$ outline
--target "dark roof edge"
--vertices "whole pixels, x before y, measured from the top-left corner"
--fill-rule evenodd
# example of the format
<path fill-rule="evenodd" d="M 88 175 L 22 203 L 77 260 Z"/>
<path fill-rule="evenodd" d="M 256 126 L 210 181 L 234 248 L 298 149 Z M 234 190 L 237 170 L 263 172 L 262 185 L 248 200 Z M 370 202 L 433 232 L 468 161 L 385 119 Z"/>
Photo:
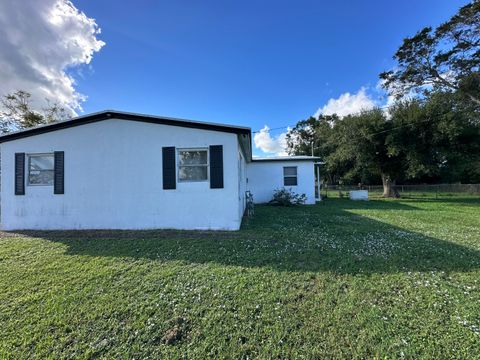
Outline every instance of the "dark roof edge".
<path fill-rule="evenodd" d="M 100 121 L 110 119 L 118 119 L 136 121 L 157 124 L 199 129 L 223 132 L 239 134 L 251 134 L 251 129 L 246 127 L 242 127 L 222 124 L 218 124 L 181 119 L 174 118 L 115 111 L 109 110 L 78 117 L 64 121 L 40 126 L 0 136 L 0 143 L 19 139 L 50 132 Z"/>

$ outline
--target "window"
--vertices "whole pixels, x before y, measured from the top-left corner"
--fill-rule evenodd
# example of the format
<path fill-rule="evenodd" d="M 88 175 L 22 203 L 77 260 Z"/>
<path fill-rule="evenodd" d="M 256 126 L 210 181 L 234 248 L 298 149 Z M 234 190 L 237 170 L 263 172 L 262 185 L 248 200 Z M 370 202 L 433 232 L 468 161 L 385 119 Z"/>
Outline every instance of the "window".
<path fill-rule="evenodd" d="M 297 184 L 297 167 L 285 167 L 283 168 L 284 182 L 284 186 L 296 186 Z"/>
<path fill-rule="evenodd" d="M 35 154 L 28 156 L 28 185 L 53 185 L 54 181 L 54 154 Z"/>
<path fill-rule="evenodd" d="M 178 152 L 178 161 L 179 181 L 204 181 L 208 180 L 208 149 L 180 149 Z"/>

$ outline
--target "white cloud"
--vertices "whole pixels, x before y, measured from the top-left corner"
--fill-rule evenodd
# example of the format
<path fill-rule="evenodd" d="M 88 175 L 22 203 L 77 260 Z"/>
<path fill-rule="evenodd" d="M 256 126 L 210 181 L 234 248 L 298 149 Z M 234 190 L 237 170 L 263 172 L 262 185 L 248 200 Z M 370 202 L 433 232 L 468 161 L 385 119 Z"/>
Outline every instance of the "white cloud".
<path fill-rule="evenodd" d="M 280 135 L 272 137 L 269 132 L 269 128 L 266 124 L 263 129 L 262 129 L 254 135 L 254 143 L 256 148 L 259 149 L 265 153 L 279 155 L 277 156 L 287 155 L 286 149 L 287 145 L 286 136 L 289 129 L 286 130 L 288 131 L 280 134 Z"/>
<path fill-rule="evenodd" d="M 39 108 L 45 104 L 45 98 L 59 102 L 73 112 L 81 109 L 81 103 L 85 100 L 85 96 L 76 91 L 74 78 L 67 72 L 80 65 L 89 64 L 94 53 L 99 51 L 105 43 L 96 37 L 101 32 L 94 19 L 88 17 L 67 0 L 0 0 L 0 96 L 18 90 L 25 90 L 31 93 L 34 107 Z"/>
<path fill-rule="evenodd" d="M 351 94 L 348 92 L 343 94 L 339 97 L 335 99 L 332 98 L 328 100 L 327 104 L 322 107 L 318 109 L 314 116 L 317 117 L 322 114 L 329 115 L 336 114 L 341 117 L 345 116 L 349 114 L 357 113 L 363 110 L 368 110 L 374 108 L 376 105 L 374 101 L 367 95 L 365 86 L 363 87 L 355 94 Z"/>

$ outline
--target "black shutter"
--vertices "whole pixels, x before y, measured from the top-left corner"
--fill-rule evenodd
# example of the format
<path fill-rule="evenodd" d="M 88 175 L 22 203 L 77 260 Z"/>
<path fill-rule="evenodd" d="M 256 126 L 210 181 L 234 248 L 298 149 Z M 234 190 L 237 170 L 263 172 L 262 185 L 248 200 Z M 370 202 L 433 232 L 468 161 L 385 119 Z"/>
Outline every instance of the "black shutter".
<path fill-rule="evenodd" d="M 15 153 L 15 195 L 25 195 L 25 153 Z"/>
<path fill-rule="evenodd" d="M 211 145 L 210 148 L 210 188 L 224 188 L 223 161 L 223 145 Z"/>
<path fill-rule="evenodd" d="M 55 151 L 54 154 L 54 194 L 64 194 L 64 152 L 62 151 Z"/>
<path fill-rule="evenodd" d="M 162 150 L 163 177 L 163 189 L 176 189 L 176 175 L 175 152 L 175 147 L 163 147 Z"/>

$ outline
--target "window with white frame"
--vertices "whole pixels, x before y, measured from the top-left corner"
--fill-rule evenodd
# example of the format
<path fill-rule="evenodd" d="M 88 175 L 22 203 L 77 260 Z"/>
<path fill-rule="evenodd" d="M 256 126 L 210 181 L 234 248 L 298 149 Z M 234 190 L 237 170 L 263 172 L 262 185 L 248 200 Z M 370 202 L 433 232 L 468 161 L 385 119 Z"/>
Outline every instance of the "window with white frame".
<path fill-rule="evenodd" d="M 297 167 L 291 167 L 285 167 L 283 168 L 284 182 L 284 186 L 297 186 Z"/>
<path fill-rule="evenodd" d="M 179 181 L 185 182 L 192 181 L 204 181 L 208 180 L 208 149 L 178 149 L 178 177 Z"/>
<path fill-rule="evenodd" d="M 54 181 L 54 154 L 28 154 L 28 185 L 53 185 Z"/>

